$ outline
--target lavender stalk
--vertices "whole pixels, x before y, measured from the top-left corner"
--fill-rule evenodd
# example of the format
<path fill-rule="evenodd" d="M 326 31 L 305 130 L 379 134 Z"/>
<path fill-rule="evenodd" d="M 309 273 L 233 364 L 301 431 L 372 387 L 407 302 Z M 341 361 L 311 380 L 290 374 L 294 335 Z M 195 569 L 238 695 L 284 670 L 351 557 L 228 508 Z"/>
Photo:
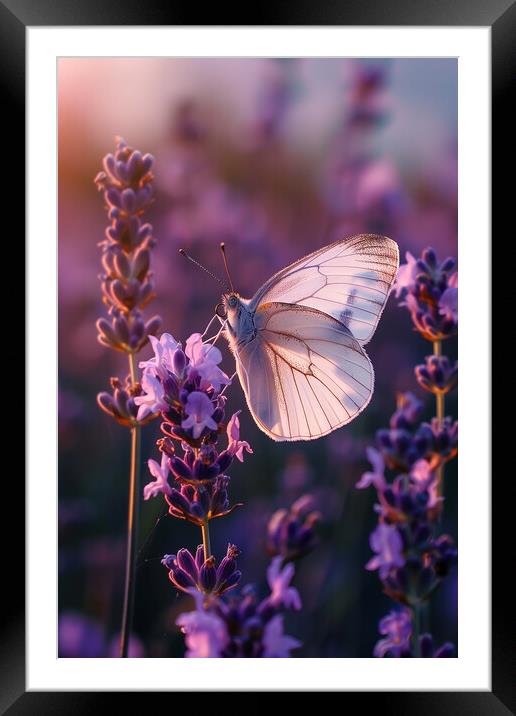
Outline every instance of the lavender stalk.
<path fill-rule="evenodd" d="M 457 384 L 457 365 L 442 354 L 442 342 L 457 333 L 457 293 L 458 279 L 454 260 L 450 258 L 439 264 L 434 251 L 429 248 L 417 260 L 407 252 L 407 263 L 400 267 L 394 289 L 403 306 L 408 307 L 415 329 L 434 346 L 433 355 L 426 357 L 424 364 L 416 366 L 415 373 L 419 385 L 436 397 L 436 417 L 429 423 L 420 423 L 424 408 L 423 403 L 409 392 L 398 397 L 397 409 L 390 421 L 389 429 L 378 430 L 376 437 L 377 448 L 369 448 L 367 453 L 373 469 L 363 475 L 357 486 L 361 489 L 373 485 L 377 491 L 378 504 L 374 506 L 380 521 L 370 537 L 370 544 L 375 555 L 365 567 L 369 570 L 377 570 L 385 593 L 403 608 L 393 611 L 379 622 L 380 632 L 385 636 L 375 645 L 374 656 L 409 657 L 448 657 L 453 655 L 454 647 L 449 642 L 436 649 L 429 633 L 421 634 L 422 613 L 435 591 L 449 574 L 456 560 L 457 553 L 451 536 L 440 533 L 439 525 L 444 505 L 443 488 L 444 464 L 457 455 L 457 423 L 444 415 L 444 396 Z M 392 481 L 386 474 L 386 469 L 395 475 Z"/>
<path fill-rule="evenodd" d="M 143 420 L 150 414 L 159 412 L 163 420 L 161 427 L 164 436 L 157 441 L 162 461 L 148 460 L 149 470 L 154 479 L 144 487 L 145 500 L 161 494 L 166 499 L 171 517 L 188 521 L 201 528 L 203 542 L 194 551 L 184 548 L 163 557 L 162 563 L 167 570 L 169 579 L 177 590 L 190 594 L 195 602 L 195 610 L 181 614 L 177 621 L 185 636 L 188 657 L 289 657 L 291 650 L 300 646 L 299 642 L 284 633 L 282 610 L 291 608 L 301 609 L 301 601 L 297 590 L 290 585 L 295 569 L 290 561 L 310 551 L 316 543 L 314 528 L 319 516 L 308 497 L 301 498 L 288 510 L 281 510 L 273 516 L 269 529 L 269 553 L 274 555 L 266 575 L 271 594 L 260 601 L 252 588 L 247 585 L 240 594 L 233 593 L 242 576 L 236 561 L 241 551 L 230 543 L 224 556 L 219 562 L 211 551 L 209 522 L 229 514 L 239 505 L 230 506 L 228 494 L 230 479 L 226 472 L 235 458 L 243 463 L 245 453 L 253 453 L 249 443 L 240 439 L 239 411 L 225 422 L 226 389 L 231 379 L 217 367 L 223 357 L 217 347 L 203 340 L 200 333 L 193 334 L 186 342 L 185 348 L 166 332 L 159 339 L 151 337 L 155 357 L 140 364 L 145 393 L 134 398 L 138 406 L 138 419 Z M 224 434 L 227 438 L 227 447 L 219 444 Z"/>
<path fill-rule="evenodd" d="M 145 323 L 142 311 L 154 296 L 150 257 L 154 242 L 151 225 L 142 223 L 141 217 L 152 200 L 152 156 L 130 148 L 122 138 L 117 138 L 117 151 L 104 157 L 104 171 L 96 175 L 95 182 L 106 203 L 110 222 L 104 239 L 101 243 L 103 272 L 100 276 L 104 303 L 108 310 L 108 319 L 102 317 L 97 321 L 98 339 L 100 344 L 128 355 L 129 373 L 124 385 L 118 378 L 111 378 L 113 393 L 100 393 L 97 398 L 99 406 L 119 423 L 131 429 L 131 442 L 126 565 L 120 646 L 120 657 L 127 657 L 134 611 L 135 565 L 138 536 L 141 426 L 156 416 L 150 414 L 143 420 L 138 418 L 137 396 L 142 393 L 135 356 L 147 344 L 149 336 L 161 325 L 161 319 L 156 315 Z"/>

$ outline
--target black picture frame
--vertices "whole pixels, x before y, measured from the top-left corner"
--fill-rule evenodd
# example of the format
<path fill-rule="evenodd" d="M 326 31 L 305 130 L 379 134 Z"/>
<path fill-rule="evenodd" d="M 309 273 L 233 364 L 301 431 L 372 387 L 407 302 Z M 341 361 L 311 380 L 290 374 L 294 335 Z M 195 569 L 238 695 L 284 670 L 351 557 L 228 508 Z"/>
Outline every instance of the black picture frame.
<path fill-rule="evenodd" d="M 27 26 L 94 25 L 289 25 L 490 26 L 492 42 L 492 165 L 494 190 L 492 196 L 492 234 L 499 233 L 507 224 L 513 203 L 514 179 L 506 181 L 503 171 L 511 160 L 511 145 L 514 141 L 514 112 L 509 111 L 516 78 L 516 3 L 512 0 L 389 0 L 343 0 L 339 3 L 329 0 L 289 2 L 285 0 L 253 8 L 253 14 L 228 12 L 219 3 L 201 8 L 155 0 L 0 0 L 0 44 L 3 60 L 0 64 L 4 127 L 2 147 L 4 173 L 10 214 L 15 220 L 16 240 L 21 245 L 25 210 L 21 176 L 17 183 L 13 177 L 24 169 L 25 123 L 25 43 Z M 514 598 L 509 586 L 514 561 L 513 534 L 511 515 L 512 505 L 507 495 L 507 482 L 514 484 L 513 470 L 505 470 L 492 484 L 492 692 L 345 692 L 342 704 L 344 709 L 352 708 L 351 700 L 366 698 L 368 707 L 381 709 L 382 714 L 461 714 L 516 714 L 515 684 L 516 680 L 514 637 Z M 0 712 L 15 716 L 30 714 L 90 714 L 105 707 L 121 706 L 119 699 L 127 697 L 125 693 L 25 692 L 25 582 L 23 557 L 19 550 L 11 552 L 8 547 L 13 528 L 2 519 L 4 605 L 0 613 Z M 492 387 L 495 396 L 498 380 L 501 386 L 502 375 L 494 373 Z M 132 708 L 136 707 L 141 694 L 129 693 Z M 484 300 L 489 300 L 490 287 L 483 286 L 480 290 Z M 17 518 L 16 531 L 24 532 Z M 9 495 L 4 488 L 5 506 Z M 498 430 L 493 439 L 501 440 Z M 18 476 L 18 491 L 23 488 Z M 6 474 L 3 479 L 14 479 Z"/>

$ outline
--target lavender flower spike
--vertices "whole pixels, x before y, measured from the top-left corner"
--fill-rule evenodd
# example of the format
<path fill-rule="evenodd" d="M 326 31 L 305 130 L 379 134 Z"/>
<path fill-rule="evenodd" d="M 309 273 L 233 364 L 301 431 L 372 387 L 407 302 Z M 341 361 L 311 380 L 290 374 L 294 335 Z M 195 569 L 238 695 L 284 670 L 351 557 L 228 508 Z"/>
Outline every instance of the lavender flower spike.
<path fill-rule="evenodd" d="M 144 488 L 144 499 L 147 500 L 161 493 L 166 495 L 170 495 L 172 489 L 168 482 L 169 469 L 168 464 L 168 457 L 166 453 L 162 453 L 161 466 L 155 460 L 151 459 L 148 460 L 148 465 L 150 473 L 155 479 L 154 481 L 147 484 Z"/>
<path fill-rule="evenodd" d="M 226 555 L 221 561 L 217 569 L 215 558 L 211 556 L 205 559 L 203 545 L 199 545 L 194 557 L 187 548 L 180 549 L 176 555 L 165 555 L 161 563 L 169 570 L 169 578 L 176 588 L 182 591 L 190 593 L 192 589 L 204 594 L 217 596 L 235 587 L 240 580 L 241 572 L 237 569 L 236 558 L 240 552 L 234 545 L 229 544 Z"/>
<path fill-rule="evenodd" d="M 289 586 L 294 574 L 294 567 L 291 563 L 282 567 L 283 560 L 281 556 L 273 557 L 270 565 L 267 570 L 267 580 L 272 592 L 269 598 L 271 604 L 277 607 L 282 605 L 287 608 L 293 608 L 300 611 L 302 605 L 300 595 L 296 588 Z"/>
<path fill-rule="evenodd" d="M 151 251 L 155 244 L 151 225 L 142 223 L 142 215 L 152 200 L 153 176 L 151 172 L 153 157 L 148 154 L 144 155 L 128 146 L 123 139 L 117 137 L 117 149 L 114 155 L 109 153 L 104 159 L 104 170 L 97 175 L 95 180 L 98 190 L 102 192 L 107 207 L 110 224 L 106 230 L 105 238 L 101 243 L 103 272 L 100 277 L 104 304 L 108 307 L 109 319 L 101 318 L 97 321 L 98 339 L 105 346 L 130 354 L 138 352 L 147 342 L 149 335 L 158 329 L 161 320 L 157 315 L 145 322 L 142 311 L 154 296 L 153 282 L 150 267 Z"/>
<path fill-rule="evenodd" d="M 281 555 L 285 561 L 295 560 L 308 553 L 318 544 L 317 529 L 320 518 L 320 512 L 314 509 L 314 501 L 311 495 L 303 495 L 288 509 L 279 509 L 270 518 L 267 529 L 268 533 L 267 549 L 269 554 L 273 556 Z"/>
<path fill-rule="evenodd" d="M 410 649 L 410 639 L 412 632 L 412 619 L 410 609 L 403 609 L 398 611 L 393 610 L 379 622 L 379 630 L 381 634 L 385 635 L 385 638 L 377 642 L 373 653 L 375 657 L 384 657 L 389 654 L 395 657 L 399 657 Z"/>
<path fill-rule="evenodd" d="M 196 602 L 196 607 L 194 611 L 180 614 L 175 623 L 185 632 L 187 650 L 185 656 L 189 658 L 213 658 L 220 657 L 229 640 L 225 623 L 219 616 L 204 609 L 202 596 L 194 590 L 190 591 Z"/>
<path fill-rule="evenodd" d="M 366 564 L 366 569 L 371 570 L 379 569 L 380 577 L 383 580 L 393 568 L 402 567 L 405 563 L 403 555 L 403 544 L 397 528 L 391 525 L 379 524 L 371 535 L 370 540 L 371 549 L 377 554 Z"/>

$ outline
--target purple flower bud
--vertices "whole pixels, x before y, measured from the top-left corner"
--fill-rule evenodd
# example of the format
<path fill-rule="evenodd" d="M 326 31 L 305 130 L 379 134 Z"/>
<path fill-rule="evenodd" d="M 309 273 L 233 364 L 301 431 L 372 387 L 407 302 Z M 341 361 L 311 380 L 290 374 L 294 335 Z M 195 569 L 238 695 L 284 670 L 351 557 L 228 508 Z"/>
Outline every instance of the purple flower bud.
<path fill-rule="evenodd" d="M 121 196 L 118 190 L 114 188 L 109 188 L 105 193 L 105 197 L 108 203 L 115 207 L 119 208 L 121 205 Z"/>
<path fill-rule="evenodd" d="M 206 514 L 206 511 L 203 505 L 198 501 L 192 501 L 190 504 L 190 514 L 198 520 L 203 520 Z"/>
<path fill-rule="evenodd" d="M 186 463 L 181 459 L 175 456 L 169 460 L 170 469 L 173 474 L 177 479 L 182 480 L 180 479 L 191 480 L 193 477 L 192 472 Z"/>
<path fill-rule="evenodd" d="M 172 368 L 175 375 L 179 378 L 183 378 L 186 365 L 186 357 L 183 351 L 179 348 L 174 351 L 172 359 Z"/>
<path fill-rule="evenodd" d="M 198 569 L 202 568 L 201 567 L 204 562 L 204 547 L 201 543 L 201 545 L 198 545 L 196 552 L 195 558 L 195 562 Z"/>
<path fill-rule="evenodd" d="M 173 566 L 176 559 L 176 554 L 171 554 L 173 555 L 164 555 L 163 560 L 162 558 L 161 562 L 166 568 L 171 569 Z"/>
<path fill-rule="evenodd" d="M 199 572 L 199 583 L 203 592 L 212 592 L 217 582 L 217 571 L 215 565 L 215 558 L 210 556 L 204 563 Z"/>
<path fill-rule="evenodd" d="M 448 257 L 441 265 L 440 270 L 445 273 L 449 273 L 455 269 L 456 263 L 455 259 L 451 257 Z"/>
<path fill-rule="evenodd" d="M 116 333 L 106 319 L 101 318 L 97 320 L 96 325 L 99 332 L 99 340 L 103 343 L 111 347 L 117 347 L 120 343 L 119 338 Z"/>
<path fill-rule="evenodd" d="M 198 570 L 194 559 L 189 550 L 183 548 L 179 550 L 176 557 L 177 565 L 192 578 L 193 581 L 196 582 L 198 578 Z"/>
<path fill-rule="evenodd" d="M 220 473 L 224 473 L 228 469 L 231 464 L 233 460 L 233 456 L 227 449 L 219 454 L 217 462 L 218 470 Z"/>
<path fill-rule="evenodd" d="M 135 193 L 132 189 L 128 188 L 122 191 L 120 200 L 120 204 L 122 209 L 128 213 L 132 213 L 135 209 L 136 205 L 136 197 Z"/>
<path fill-rule="evenodd" d="M 178 567 L 175 567 L 170 570 L 169 575 L 170 580 L 181 590 L 186 591 L 191 588 L 195 588 L 196 584 L 190 575 Z"/>
<path fill-rule="evenodd" d="M 122 252 L 118 252 L 114 257 L 114 265 L 115 269 L 121 278 L 128 279 L 131 274 L 131 265 L 126 255 Z"/>
<path fill-rule="evenodd" d="M 174 487 L 167 499 L 171 506 L 171 507 L 175 508 L 181 512 L 188 514 L 190 510 L 190 504 L 188 500 L 177 490 Z"/>
<path fill-rule="evenodd" d="M 143 321 L 140 316 L 136 316 L 133 321 L 131 327 L 131 339 L 136 341 L 140 341 L 143 337 L 145 333 L 145 325 Z"/>
<path fill-rule="evenodd" d="M 119 338 L 122 343 L 129 344 L 130 340 L 129 328 L 126 317 L 122 314 L 114 319 L 113 324 L 115 330 Z"/>
<path fill-rule="evenodd" d="M 107 392 L 103 392 L 98 394 L 97 401 L 100 407 L 108 414 L 112 415 L 113 407 L 113 399 L 111 395 Z"/>
<path fill-rule="evenodd" d="M 150 153 L 149 155 L 148 153 L 143 156 L 141 165 L 141 169 L 142 175 L 147 174 L 150 170 L 151 169 L 154 162 L 154 158 Z"/>
<path fill-rule="evenodd" d="M 146 248 L 139 248 L 136 252 L 133 262 L 132 270 L 133 274 L 139 281 L 143 281 L 146 276 L 149 269 L 150 263 L 150 251 Z"/>

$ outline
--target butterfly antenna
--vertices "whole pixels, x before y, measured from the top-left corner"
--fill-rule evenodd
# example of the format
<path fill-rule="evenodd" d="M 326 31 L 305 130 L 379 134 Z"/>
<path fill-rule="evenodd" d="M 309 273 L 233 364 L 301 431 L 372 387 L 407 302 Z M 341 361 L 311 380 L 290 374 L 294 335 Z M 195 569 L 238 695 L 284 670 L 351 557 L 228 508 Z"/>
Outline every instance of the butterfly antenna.
<path fill-rule="evenodd" d="M 229 270 L 227 260 L 225 249 L 225 245 L 223 241 L 222 243 L 221 241 L 220 248 L 222 254 L 224 265 L 229 282 L 232 291 L 234 292 L 234 288 L 233 284 Z"/>
<path fill-rule="evenodd" d="M 228 290 L 228 288 L 221 279 L 214 274 L 201 264 L 190 256 L 182 247 L 179 251 L 180 254 L 205 272 L 218 282 L 224 289 L 224 290 Z"/>

